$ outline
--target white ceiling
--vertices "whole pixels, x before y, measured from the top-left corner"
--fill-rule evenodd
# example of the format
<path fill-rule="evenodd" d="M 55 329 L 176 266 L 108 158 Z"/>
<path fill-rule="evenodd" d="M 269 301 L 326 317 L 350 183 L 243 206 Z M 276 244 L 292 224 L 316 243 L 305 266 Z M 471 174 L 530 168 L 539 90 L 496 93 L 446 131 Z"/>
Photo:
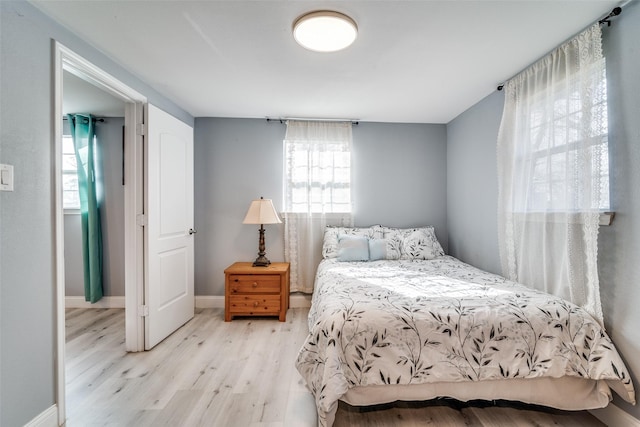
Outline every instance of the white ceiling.
<path fill-rule="evenodd" d="M 98 117 L 124 117 L 125 113 L 125 103 L 121 100 L 115 97 L 93 85 L 66 71 L 63 74 L 63 115 L 80 113 L 91 114 Z"/>
<path fill-rule="evenodd" d="M 340 118 L 388 122 L 447 123 L 493 91 L 499 83 L 509 78 L 564 41 L 605 15 L 622 2 L 614 0 L 515 0 L 345 1 L 153 1 L 125 1 L 121 0 L 81 1 L 31 0 L 36 6 L 133 73 L 195 117 L 274 117 Z M 291 34 L 292 23 L 299 15 L 318 9 L 335 9 L 352 17 L 358 24 L 359 36 L 353 46 L 341 52 L 321 54 L 305 50 L 295 43 Z"/>

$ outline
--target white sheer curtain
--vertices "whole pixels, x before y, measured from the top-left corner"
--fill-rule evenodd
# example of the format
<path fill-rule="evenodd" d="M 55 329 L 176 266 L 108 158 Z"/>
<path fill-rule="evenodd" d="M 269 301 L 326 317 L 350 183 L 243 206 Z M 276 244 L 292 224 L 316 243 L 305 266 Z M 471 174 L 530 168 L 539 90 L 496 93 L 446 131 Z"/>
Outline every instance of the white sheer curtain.
<path fill-rule="evenodd" d="M 352 226 L 353 222 L 351 211 L 351 157 L 352 131 L 351 122 L 292 121 L 287 121 L 287 130 L 284 142 L 284 157 L 285 173 L 284 186 L 285 260 L 291 263 L 290 279 L 292 292 L 312 293 L 316 269 L 322 257 L 322 241 L 326 225 Z"/>
<path fill-rule="evenodd" d="M 602 55 L 600 26 L 595 24 L 542 59 L 505 84 L 505 107 L 498 137 L 499 223 L 499 241 L 503 274 L 511 279 L 564 298 L 584 308 L 602 323 L 602 315 L 597 268 L 597 241 L 600 211 L 609 209 L 607 118 L 605 61 Z"/>

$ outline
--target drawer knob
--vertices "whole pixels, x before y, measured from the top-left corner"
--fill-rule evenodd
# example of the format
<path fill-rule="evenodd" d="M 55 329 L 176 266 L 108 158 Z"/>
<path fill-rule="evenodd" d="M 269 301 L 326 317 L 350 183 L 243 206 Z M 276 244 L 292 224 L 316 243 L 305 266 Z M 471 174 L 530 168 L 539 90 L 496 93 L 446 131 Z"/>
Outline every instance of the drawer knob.
<path fill-rule="evenodd" d="M 238 282 L 239 280 L 237 278 L 233 281 Z"/>
<path fill-rule="evenodd" d="M 237 288 L 233 288 L 230 290 L 234 293 L 238 292 L 237 291 Z"/>
<path fill-rule="evenodd" d="M 258 283 L 257 282 L 253 282 L 252 285 L 254 288 L 258 286 Z"/>
<path fill-rule="evenodd" d="M 254 305 L 253 303 L 254 307 L 257 307 L 259 303 L 256 301 L 255 303 L 254 301 Z"/>

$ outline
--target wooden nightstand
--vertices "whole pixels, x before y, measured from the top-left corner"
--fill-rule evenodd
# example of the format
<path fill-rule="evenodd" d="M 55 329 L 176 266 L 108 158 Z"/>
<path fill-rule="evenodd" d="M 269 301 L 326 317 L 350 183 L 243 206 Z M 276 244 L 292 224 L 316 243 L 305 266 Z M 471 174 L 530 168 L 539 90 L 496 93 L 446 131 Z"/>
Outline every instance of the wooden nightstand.
<path fill-rule="evenodd" d="M 230 321 L 235 316 L 278 316 L 281 322 L 286 321 L 286 313 L 289 306 L 289 263 L 272 263 L 266 267 L 253 267 L 251 262 L 236 262 L 224 270 L 225 276 L 225 321 Z"/>

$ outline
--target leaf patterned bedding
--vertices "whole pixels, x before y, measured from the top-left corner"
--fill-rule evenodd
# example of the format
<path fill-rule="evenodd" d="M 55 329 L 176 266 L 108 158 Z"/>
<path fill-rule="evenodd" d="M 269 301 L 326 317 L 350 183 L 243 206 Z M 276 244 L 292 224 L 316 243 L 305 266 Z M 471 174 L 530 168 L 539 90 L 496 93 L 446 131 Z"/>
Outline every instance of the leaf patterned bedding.
<path fill-rule="evenodd" d="M 627 370 L 609 337 L 595 320 L 580 308 L 566 301 L 507 280 L 499 276 L 479 270 L 452 257 L 444 256 L 431 260 L 386 260 L 371 262 L 339 262 L 335 259 L 324 259 L 318 269 L 309 320 L 309 333 L 295 364 L 315 397 L 320 425 L 327 425 L 326 415 L 335 409 L 337 402 L 350 388 L 371 385 L 479 381 L 499 379 L 573 376 L 608 381 L 628 402 L 635 403 L 635 393 Z"/>

